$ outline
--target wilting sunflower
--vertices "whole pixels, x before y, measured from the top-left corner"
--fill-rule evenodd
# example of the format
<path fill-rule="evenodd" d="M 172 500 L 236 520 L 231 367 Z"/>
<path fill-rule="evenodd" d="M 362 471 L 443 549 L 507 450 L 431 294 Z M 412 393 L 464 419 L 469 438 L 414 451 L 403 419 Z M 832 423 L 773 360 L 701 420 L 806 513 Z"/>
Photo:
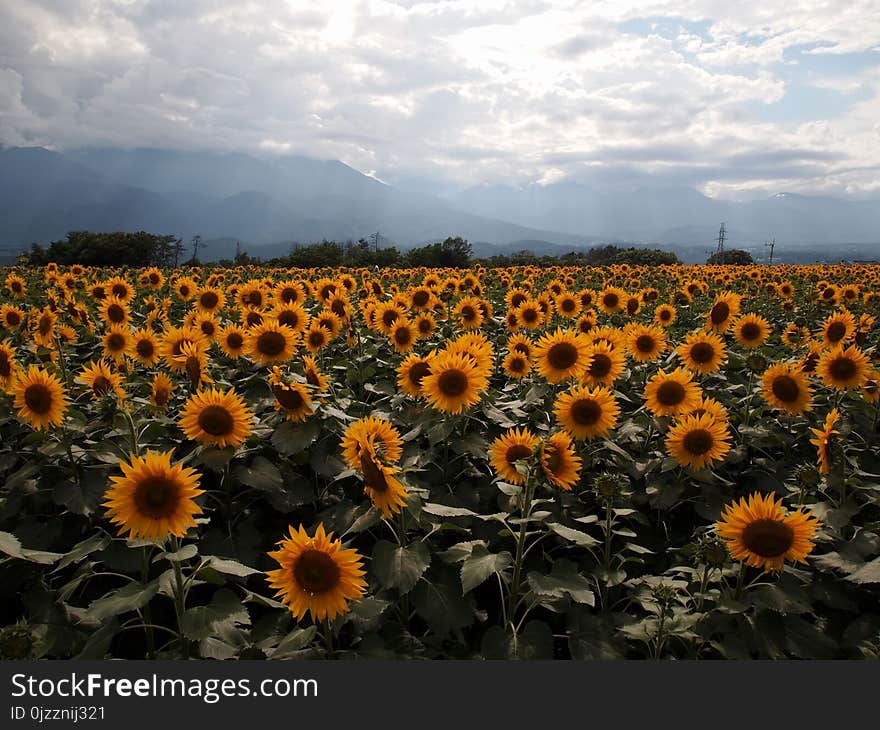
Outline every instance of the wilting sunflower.
<path fill-rule="evenodd" d="M 539 372 L 549 383 L 559 383 L 567 380 L 580 378 L 589 365 L 589 344 L 584 335 L 578 332 L 557 328 L 556 332 L 543 335 L 535 345 L 535 355 Z"/>
<path fill-rule="evenodd" d="M 175 360 L 184 364 L 183 369 L 189 380 L 194 390 L 214 382 L 208 371 L 208 342 L 203 340 L 192 342 L 187 342 L 182 345 L 182 352 Z"/>
<path fill-rule="evenodd" d="M 362 557 L 356 550 L 343 548 L 341 541 L 332 539 L 333 533 L 326 534 L 322 522 L 317 528 L 314 537 L 310 537 L 301 524 L 296 532 L 291 526 L 288 537 L 279 542 L 277 551 L 268 553 L 281 567 L 266 573 L 270 587 L 276 590 L 276 596 L 285 604 L 296 619 L 300 620 L 308 613 L 314 622 L 333 619 L 350 611 L 348 601 L 360 599 L 366 591 Z"/>
<path fill-rule="evenodd" d="M 375 445 L 372 439 L 368 439 L 360 453 L 359 464 L 359 469 L 363 477 L 365 491 L 372 501 L 374 508 L 380 511 L 386 517 L 398 514 L 405 505 L 408 494 L 406 487 L 396 478 L 397 469 L 382 462 L 376 451 Z"/>
<path fill-rule="evenodd" d="M 245 352 L 246 336 L 245 330 L 234 324 L 228 324 L 220 329 L 217 336 L 217 340 L 222 351 L 229 357 L 233 359 L 237 359 L 243 356 Z"/>
<path fill-rule="evenodd" d="M 303 375 L 308 385 L 318 393 L 325 393 L 329 388 L 329 381 L 322 373 L 317 363 L 313 357 L 307 355 L 303 357 Z"/>
<path fill-rule="evenodd" d="M 624 339 L 624 344 L 628 353 L 636 362 L 651 362 L 658 359 L 667 348 L 666 333 L 658 327 L 636 324 L 627 328 Z"/>
<path fill-rule="evenodd" d="M 625 367 L 625 358 L 622 352 L 606 341 L 602 340 L 588 346 L 587 351 L 588 365 L 580 378 L 582 382 L 591 385 L 604 385 L 610 387 L 621 374 Z"/>
<path fill-rule="evenodd" d="M 701 394 L 700 387 L 693 381 L 689 372 L 681 367 L 668 374 L 663 369 L 653 376 L 645 387 L 644 398 L 646 402 L 646 407 L 656 416 L 674 416 L 686 413 L 694 409 L 700 400 Z"/>
<path fill-rule="evenodd" d="M 89 387 L 93 398 L 97 400 L 113 392 L 120 402 L 125 399 L 126 395 L 122 387 L 123 377 L 118 373 L 112 371 L 104 360 L 89 362 L 83 369 L 78 377 L 79 381 Z"/>
<path fill-rule="evenodd" d="M 280 367 L 274 366 L 269 376 L 269 384 L 275 398 L 275 408 L 284 414 L 286 419 L 294 421 L 303 421 L 313 414 L 311 405 L 312 401 L 308 388 L 305 384 L 294 381 L 289 381 L 284 378 Z"/>
<path fill-rule="evenodd" d="M 47 429 L 51 426 L 61 426 L 68 402 L 63 385 L 56 375 L 49 373 L 32 364 L 25 373 L 19 375 L 12 386 L 12 393 L 14 397 L 14 408 L 18 409 L 18 415 L 33 428 L 39 430 Z"/>
<path fill-rule="evenodd" d="M 732 557 L 756 568 L 763 568 L 764 572 L 782 571 L 786 560 L 803 563 L 814 547 L 814 535 L 821 522 L 806 509 L 788 513 L 782 505 L 782 499 L 776 500 L 775 493 L 764 496 L 754 492 L 748 499 L 744 498 L 726 507 L 715 527 L 717 534 L 727 541 L 729 551 Z"/>
<path fill-rule="evenodd" d="M 421 356 L 415 353 L 410 353 L 397 368 L 397 383 L 399 388 L 412 397 L 417 398 L 422 396 L 421 386 L 423 378 L 430 373 L 430 363 L 431 355 L 425 356 Z"/>
<path fill-rule="evenodd" d="M 502 368 L 509 377 L 516 379 L 520 379 L 526 376 L 531 371 L 532 367 L 530 360 L 519 351 L 512 351 L 505 356 L 502 362 Z"/>
<path fill-rule="evenodd" d="M 459 352 L 451 353 L 445 352 L 437 355 L 431 361 L 431 372 L 422 378 L 422 394 L 435 409 L 449 413 L 459 413 L 478 402 L 488 385 L 487 371 L 476 365 L 473 358 L 467 354 Z"/>
<path fill-rule="evenodd" d="M 161 542 L 171 535 L 183 538 L 188 528 L 196 526 L 195 516 L 202 514 L 202 509 L 193 500 L 204 492 L 199 487 L 199 474 L 194 469 L 171 463 L 173 449 L 166 452 L 147 452 L 144 457 L 132 456 L 130 462 L 119 462 L 124 475 L 110 478 L 112 485 L 105 494 L 106 500 L 103 504 L 111 521 L 119 526 L 120 536 L 127 533 L 128 537 Z"/>
<path fill-rule="evenodd" d="M 173 383 L 166 373 L 160 372 L 154 376 L 151 385 L 151 396 L 150 401 L 153 407 L 158 411 L 163 412 L 167 409 L 174 387 Z"/>
<path fill-rule="evenodd" d="M 713 466 L 715 462 L 721 461 L 730 449 L 730 436 L 725 422 L 717 420 L 710 414 L 684 416 L 671 427 L 666 437 L 665 442 L 668 453 L 681 465 L 697 470 Z"/>
<path fill-rule="evenodd" d="M 720 332 L 726 332 L 734 318 L 739 313 L 741 297 L 733 292 L 726 292 L 716 298 L 712 307 L 707 315 L 707 327 Z"/>
<path fill-rule="evenodd" d="M 370 416 L 356 420 L 348 426 L 340 444 L 343 452 L 343 457 L 350 468 L 360 469 L 360 455 L 368 443 L 372 444 L 385 462 L 395 463 L 400 459 L 402 452 L 402 440 L 398 431 L 388 420 L 378 417 Z"/>
<path fill-rule="evenodd" d="M 504 481 L 516 485 L 522 485 L 526 480 L 526 475 L 516 470 L 516 462 L 531 458 L 540 442 L 541 441 L 526 428 L 513 428 L 494 440 L 490 447 L 489 453 L 491 466 Z"/>
<path fill-rule="evenodd" d="M 840 347 L 824 352 L 819 359 L 816 369 L 817 374 L 821 377 L 825 385 L 836 390 L 852 390 L 860 388 L 865 380 L 868 367 L 868 362 L 867 358 L 860 348 L 851 345 L 844 350 Z"/>
<path fill-rule="evenodd" d="M 597 437 L 604 438 L 615 427 L 620 410 L 611 390 L 601 386 L 594 388 L 575 387 L 557 397 L 554 409 L 557 422 L 577 440 L 592 440 Z"/>
<path fill-rule="evenodd" d="M 801 414 L 809 410 L 812 396 L 812 390 L 807 379 L 798 365 L 785 363 L 777 363 L 766 370 L 762 377 L 762 394 L 765 400 L 772 406 L 783 410 L 790 414 Z"/>
<path fill-rule="evenodd" d="M 727 356 L 723 340 L 717 335 L 709 331 L 701 331 L 688 334 L 683 343 L 679 345 L 676 351 L 679 357 L 687 369 L 699 374 L 707 374 L 717 372 L 725 361 Z"/>
<path fill-rule="evenodd" d="M 297 336 L 293 330 L 272 320 L 267 319 L 262 324 L 249 328 L 246 333 L 245 349 L 250 357 L 264 366 L 288 361 L 292 358 L 295 351 Z"/>
<path fill-rule="evenodd" d="M 575 451 L 571 437 L 563 430 L 548 437 L 541 446 L 540 462 L 544 475 L 552 484 L 565 490 L 571 490 L 580 478 L 580 472 L 582 461 Z"/>
<path fill-rule="evenodd" d="M 734 325 L 734 334 L 739 344 L 746 349 L 753 349 L 759 347 L 764 344 L 768 337 L 771 329 L 769 323 L 765 318 L 755 314 L 751 313 L 740 316 L 736 321 Z"/>
<path fill-rule="evenodd" d="M 180 427 L 189 439 L 197 440 L 206 445 L 214 445 L 220 448 L 240 446 L 251 433 L 253 415 L 241 398 L 231 388 L 225 392 L 215 389 L 202 390 L 190 397 L 181 413 Z"/>
<path fill-rule="evenodd" d="M 835 445 L 835 436 L 839 436 L 839 432 L 836 427 L 840 417 L 839 411 L 835 408 L 827 415 L 822 428 L 810 428 L 815 437 L 809 442 L 817 447 L 817 458 L 819 466 L 819 470 L 821 474 L 828 474 L 834 461 L 832 452 Z"/>

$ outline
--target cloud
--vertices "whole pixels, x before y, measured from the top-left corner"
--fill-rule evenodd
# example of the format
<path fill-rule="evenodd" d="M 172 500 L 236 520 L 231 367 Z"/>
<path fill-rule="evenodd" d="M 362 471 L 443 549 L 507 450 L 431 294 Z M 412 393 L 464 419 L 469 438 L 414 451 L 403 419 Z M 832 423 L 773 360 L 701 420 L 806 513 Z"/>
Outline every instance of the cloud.
<path fill-rule="evenodd" d="M 741 190 L 789 190 L 864 194 L 878 191 L 880 94 L 880 22 L 873 0 L 841 4 L 725 3 L 714 0 L 586 3 L 575 0 L 448 0 L 408 2 L 339 0 L 329 3 L 234 0 L 21 0 L 0 4 L 0 141 L 6 144 L 159 146 L 235 150 L 336 158 L 389 182 L 419 180 L 424 188 L 495 183 L 553 182 L 599 174 L 609 183 L 682 182 L 722 196 Z M 841 91 L 841 108 L 786 112 L 790 91 L 804 86 Z"/>

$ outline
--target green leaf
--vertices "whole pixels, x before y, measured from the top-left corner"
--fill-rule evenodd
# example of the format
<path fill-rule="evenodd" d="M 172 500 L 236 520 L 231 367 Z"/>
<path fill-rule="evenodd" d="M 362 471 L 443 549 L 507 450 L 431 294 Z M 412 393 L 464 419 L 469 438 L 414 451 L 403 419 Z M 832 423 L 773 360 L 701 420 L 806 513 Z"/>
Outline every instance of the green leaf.
<path fill-rule="evenodd" d="M 461 568 L 461 578 L 463 594 L 468 593 L 495 573 L 501 573 L 511 565 L 513 560 L 509 552 L 490 553 L 484 545 L 475 545 L 470 555 L 464 561 Z"/>
<path fill-rule="evenodd" d="M 191 543 L 184 546 L 174 553 L 163 552 L 157 555 L 152 561 L 155 562 L 164 559 L 170 562 L 182 562 L 190 559 L 198 554 L 198 549 L 196 545 Z"/>
<path fill-rule="evenodd" d="M 520 634 L 514 635 L 508 634 L 501 627 L 496 625 L 489 628 L 484 635 L 481 645 L 481 653 L 484 658 L 491 660 L 500 660 L 519 659 L 524 660 L 553 659 L 553 638 L 552 631 L 548 625 L 541 621 L 532 620 L 528 622 Z"/>
<path fill-rule="evenodd" d="M 222 588 L 215 593 L 210 603 L 205 606 L 198 606 L 187 609 L 182 617 L 181 626 L 184 633 L 190 640 L 201 641 L 216 633 L 222 623 L 250 625 L 250 617 L 247 610 L 237 596 L 230 589 Z"/>
<path fill-rule="evenodd" d="M 234 560 L 209 555 L 204 557 L 208 562 L 209 567 L 220 573 L 237 577 L 246 577 L 262 572 L 258 570 L 242 564 Z"/>
<path fill-rule="evenodd" d="M 96 534 L 78 543 L 67 553 L 60 560 L 55 570 L 60 570 L 69 565 L 78 562 L 92 553 L 105 549 L 110 544 L 110 538 L 102 534 Z"/>
<path fill-rule="evenodd" d="M 858 584 L 875 583 L 880 583 L 880 558 L 877 558 L 865 564 L 849 576 L 847 579 Z"/>
<path fill-rule="evenodd" d="M 474 621 L 474 606 L 472 594 L 462 595 L 459 587 L 443 583 L 431 583 L 427 581 L 420 581 L 412 593 L 412 600 L 417 612 L 427 623 L 435 634 L 442 638 L 471 625 Z"/>
<path fill-rule="evenodd" d="M 527 579 L 529 586 L 533 592 L 540 596 L 555 598 L 561 598 L 567 595 L 574 601 L 592 606 L 595 604 L 595 597 L 591 588 L 592 584 L 587 578 L 579 573 L 575 564 L 566 560 L 557 560 L 554 565 L 551 574 L 546 576 L 536 572 L 529 572 Z"/>
<path fill-rule="evenodd" d="M 100 599 L 93 601 L 86 610 L 93 619 L 101 621 L 111 617 L 137 610 L 146 605 L 157 592 L 159 587 L 159 581 L 155 580 L 146 585 L 136 582 L 132 582 L 120 589 Z"/>
<path fill-rule="evenodd" d="M 425 503 L 422 507 L 423 511 L 436 516 L 445 517 L 462 517 L 471 516 L 469 517 L 480 516 L 471 510 L 464 508 L 454 507 L 433 503 Z"/>
<path fill-rule="evenodd" d="M 53 563 L 63 556 L 62 554 L 49 552 L 25 549 L 21 545 L 18 539 L 10 533 L 4 532 L 0 532 L 0 551 L 11 557 L 47 565 Z"/>
<path fill-rule="evenodd" d="M 375 546 L 372 559 L 372 569 L 380 581 L 385 587 L 396 588 L 401 595 L 408 593 L 416 584 L 429 566 L 431 558 L 429 549 L 425 543 L 419 541 L 408 547 L 400 547 L 382 539 Z"/>
<path fill-rule="evenodd" d="M 548 528 L 558 535 L 582 547 L 591 547 L 600 543 L 599 541 L 586 533 L 566 526 L 559 523 L 548 523 Z"/>
<path fill-rule="evenodd" d="M 278 488 L 284 483 L 279 469 L 265 457 L 257 456 L 249 466 L 238 466 L 234 472 L 237 479 L 243 484 L 257 489 L 266 491 Z"/>
<path fill-rule="evenodd" d="M 304 422 L 298 423 L 286 421 L 276 429 L 271 438 L 272 445 L 281 453 L 287 455 L 297 454 L 308 448 L 319 436 L 321 429 L 321 423 L 316 419 L 308 419 Z"/>
<path fill-rule="evenodd" d="M 271 650 L 267 655 L 269 659 L 279 660 L 289 658 L 296 658 L 314 639 L 317 634 L 317 627 L 313 625 L 305 628 L 295 628 L 282 639 L 274 650 Z"/>

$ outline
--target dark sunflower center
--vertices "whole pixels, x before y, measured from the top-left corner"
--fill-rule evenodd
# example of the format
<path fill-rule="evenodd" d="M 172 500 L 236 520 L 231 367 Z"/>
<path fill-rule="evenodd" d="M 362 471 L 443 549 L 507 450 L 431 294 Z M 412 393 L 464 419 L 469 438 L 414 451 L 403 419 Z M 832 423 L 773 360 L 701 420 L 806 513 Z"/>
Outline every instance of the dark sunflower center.
<path fill-rule="evenodd" d="M 399 314 L 395 309 L 390 309 L 383 312 L 382 317 L 383 324 L 387 327 L 389 327 L 399 318 Z"/>
<path fill-rule="evenodd" d="M 544 456 L 545 456 L 544 463 L 545 468 L 553 474 L 557 474 L 558 473 L 563 462 L 563 458 L 560 450 L 553 446 L 545 447 Z"/>
<path fill-rule="evenodd" d="M 796 380 L 787 374 L 775 377 L 771 385 L 771 391 L 781 402 L 790 403 L 796 402 L 800 394 L 800 388 Z"/>
<path fill-rule="evenodd" d="M 526 364 L 526 360 L 522 357 L 518 356 L 511 359 L 509 363 L 510 369 L 514 372 L 521 372 L 525 370 Z"/>
<path fill-rule="evenodd" d="M 124 308 L 117 304 L 111 304 L 107 310 L 108 319 L 112 322 L 117 323 L 123 322 L 125 319 L 125 312 Z"/>
<path fill-rule="evenodd" d="M 153 400 L 157 406 L 164 406 L 168 402 L 170 395 L 170 391 L 165 386 L 159 386 L 154 388 L 153 395 Z"/>
<path fill-rule="evenodd" d="M 18 326 L 21 322 L 21 318 L 17 312 L 11 311 L 6 314 L 6 321 L 9 326 L 14 328 Z"/>
<path fill-rule="evenodd" d="M 661 310 L 659 314 L 659 318 L 663 321 L 669 320 L 671 316 L 671 312 L 668 310 Z"/>
<path fill-rule="evenodd" d="M 301 408 L 305 402 L 301 394 L 297 390 L 285 388 L 281 386 L 273 386 L 273 392 L 279 404 L 287 410 L 295 411 Z"/>
<path fill-rule="evenodd" d="M 169 517 L 174 514 L 180 500 L 180 492 L 179 487 L 173 480 L 161 475 L 149 477 L 138 483 L 135 487 L 133 498 L 138 511 L 142 515 L 155 520 Z"/>
<path fill-rule="evenodd" d="M 183 297 L 185 298 L 189 296 L 190 292 L 190 288 L 189 287 L 185 285 L 181 285 L 178 290 L 179 294 Z"/>
<path fill-rule="evenodd" d="M 325 593 L 334 589 L 338 585 L 340 577 L 340 570 L 334 560 L 327 553 L 314 549 L 307 549 L 299 557 L 293 565 L 293 576 L 298 586 L 308 593 L 313 595 Z"/>
<path fill-rule="evenodd" d="M 112 287 L 111 291 L 113 295 L 119 298 L 123 298 L 127 296 L 128 292 L 127 287 L 121 284 L 117 284 Z"/>
<path fill-rule="evenodd" d="M 312 330 L 309 334 L 309 343 L 314 347 L 322 347 L 325 341 L 325 336 L 322 330 L 318 329 L 319 330 Z"/>
<path fill-rule="evenodd" d="M 619 302 L 619 298 L 617 294 L 613 293 L 608 293 L 603 296 L 603 301 L 604 305 L 608 308 L 614 308 L 618 306 Z"/>
<path fill-rule="evenodd" d="M 136 351 L 139 356 L 145 358 L 153 357 L 155 347 L 150 339 L 140 339 L 136 345 Z"/>
<path fill-rule="evenodd" d="M 214 323 L 210 320 L 206 320 L 200 323 L 200 327 L 201 331 L 206 335 L 210 337 L 215 333 L 216 327 Z"/>
<path fill-rule="evenodd" d="M 647 334 L 643 334 L 636 339 L 636 349 L 643 353 L 650 353 L 654 350 L 656 342 L 652 336 Z"/>
<path fill-rule="evenodd" d="M 361 457 L 361 465 L 364 476 L 366 486 L 377 492 L 383 493 L 387 491 L 389 486 L 385 475 L 369 453 L 364 453 Z"/>
<path fill-rule="evenodd" d="M 0 352 L 0 377 L 7 378 L 11 376 L 11 371 L 12 369 L 11 362 L 7 353 L 5 352 Z"/>
<path fill-rule="evenodd" d="M 552 368 L 556 370 L 566 370 L 575 365 L 578 359 L 578 350 L 574 345 L 568 342 L 560 342 L 551 346 L 547 352 L 547 359 Z"/>
<path fill-rule="evenodd" d="M 43 315 L 40 319 L 38 327 L 39 332 L 42 336 L 48 334 L 52 327 L 52 320 L 49 316 Z"/>
<path fill-rule="evenodd" d="M 12 291 L 16 293 L 20 293 L 22 291 L 22 287 L 21 283 L 17 281 L 13 281 L 11 285 Z"/>
<path fill-rule="evenodd" d="M 513 295 L 511 299 L 511 307 L 517 307 L 525 301 L 526 301 L 527 297 L 521 293 L 516 293 L 518 294 Z"/>
<path fill-rule="evenodd" d="M 602 378 L 610 373 L 612 366 L 612 361 L 610 357 L 603 353 L 594 353 L 592 361 L 589 370 L 590 375 L 595 378 Z"/>
<path fill-rule="evenodd" d="M 513 465 L 516 461 L 530 457 L 532 454 L 532 449 L 523 444 L 514 444 L 507 449 L 505 456 L 505 458 L 509 464 Z"/>
<path fill-rule="evenodd" d="M 714 325 L 718 325 L 726 321 L 730 314 L 730 306 L 725 302 L 717 302 L 712 308 L 710 312 L 710 320 Z"/>
<path fill-rule="evenodd" d="M 421 318 L 418 323 L 418 328 L 421 333 L 428 333 L 432 330 L 432 325 L 431 320 L 426 318 Z"/>
<path fill-rule="evenodd" d="M 231 332 L 226 338 L 226 343 L 229 348 L 233 350 L 240 349 L 243 345 L 243 338 L 240 333 L 236 332 Z"/>
<path fill-rule="evenodd" d="M 530 307 L 525 309 L 521 312 L 521 316 L 524 322 L 531 324 L 537 321 L 539 316 L 538 311 L 534 308 Z"/>
<path fill-rule="evenodd" d="M 408 377 L 411 383 L 417 387 L 419 387 L 424 377 L 430 373 L 430 366 L 425 362 L 417 362 L 409 369 Z"/>
<path fill-rule="evenodd" d="M 203 308 L 212 309 L 216 307 L 219 303 L 219 297 L 214 291 L 207 291 L 200 294 L 199 301 Z"/>
<path fill-rule="evenodd" d="M 822 291 L 822 298 L 826 300 L 833 299 L 835 292 L 832 288 L 828 287 Z"/>
<path fill-rule="evenodd" d="M 198 417 L 198 423 L 201 429 L 212 436 L 225 436 L 232 433 L 235 426 L 235 422 L 233 416 L 227 409 L 222 406 L 216 405 L 209 405 L 202 410 Z"/>
<path fill-rule="evenodd" d="M 698 342 L 691 347 L 690 354 L 692 360 L 699 364 L 704 364 L 712 361 L 714 357 L 715 353 L 714 347 L 709 342 Z"/>
<path fill-rule="evenodd" d="M 268 331 L 259 335 L 257 339 L 257 349 L 261 354 L 273 357 L 280 355 L 285 349 L 287 341 L 283 334 L 275 331 Z"/>
<path fill-rule="evenodd" d="M 414 305 L 420 307 L 427 305 L 429 298 L 429 293 L 423 290 L 419 290 L 413 295 L 412 300 Z"/>
<path fill-rule="evenodd" d="M 826 331 L 826 336 L 829 341 L 835 343 L 840 341 L 846 336 L 846 326 L 844 323 L 835 321 L 829 325 Z"/>
<path fill-rule="evenodd" d="M 679 382 L 672 380 L 667 380 L 660 384 L 656 392 L 656 398 L 661 405 L 669 407 L 678 405 L 685 399 L 686 393 L 685 387 Z"/>
<path fill-rule="evenodd" d="M 253 326 L 261 324 L 263 321 L 263 316 L 259 312 L 255 311 L 249 311 L 246 316 L 246 322 L 248 326 Z"/>
<path fill-rule="evenodd" d="M 477 314 L 475 309 L 470 306 L 464 306 L 461 311 L 462 318 L 466 321 L 470 321 L 476 318 Z"/>
<path fill-rule="evenodd" d="M 468 389 L 468 378 L 465 372 L 458 369 L 450 369 L 441 373 L 438 379 L 438 387 L 442 394 L 449 397 L 456 397 L 461 395 Z"/>
<path fill-rule="evenodd" d="M 771 519 L 761 519 L 751 523 L 744 528 L 742 535 L 742 542 L 748 550 L 762 557 L 769 558 L 778 557 L 785 554 L 794 543 L 794 532 L 791 527 L 780 521 Z"/>
<path fill-rule="evenodd" d="M 711 433 L 705 429 L 696 429 L 687 433 L 683 440 L 683 446 L 688 453 L 699 456 L 708 453 L 712 448 L 714 444 L 714 439 Z"/>
<path fill-rule="evenodd" d="M 575 310 L 576 307 L 575 300 L 566 298 L 561 301 L 561 310 L 565 312 L 571 312 Z"/>
<path fill-rule="evenodd" d="M 40 415 L 47 413 L 51 410 L 52 402 L 52 393 L 46 386 L 41 383 L 34 383 L 27 387 L 24 394 L 24 401 L 30 411 Z"/>
<path fill-rule="evenodd" d="M 286 325 L 295 329 L 299 322 L 299 316 L 294 310 L 284 310 L 279 314 L 277 319 L 280 324 Z"/>
<path fill-rule="evenodd" d="M 601 419 L 602 415 L 602 407 L 598 402 L 592 399 L 580 399 L 573 402 L 570 407 L 570 413 L 572 418 L 578 425 L 587 426 L 593 425 Z"/>
<path fill-rule="evenodd" d="M 94 392 L 99 395 L 103 395 L 110 391 L 112 387 L 111 381 L 103 375 L 100 375 L 94 379 L 92 386 Z"/>
<path fill-rule="evenodd" d="M 126 338 L 121 334 L 117 333 L 113 333 L 106 339 L 107 347 L 112 351 L 119 351 L 125 348 L 126 344 Z"/>
<path fill-rule="evenodd" d="M 740 332 L 741 335 L 744 340 L 751 341 L 759 339 L 761 335 L 761 329 L 759 325 L 752 322 L 748 322 L 741 327 Z"/>
<path fill-rule="evenodd" d="M 405 345 L 410 343 L 412 338 L 411 332 L 408 327 L 401 327 L 396 330 L 394 336 L 395 342 L 400 345 Z"/>
<path fill-rule="evenodd" d="M 832 360 L 829 365 L 829 372 L 834 379 L 840 381 L 846 381 L 854 377 L 857 372 L 857 367 L 854 361 L 847 357 L 839 357 Z"/>
<path fill-rule="evenodd" d="M 255 306 L 261 306 L 263 302 L 263 298 L 262 293 L 258 290 L 254 290 L 245 295 L 244 299 L 246 303 Z"/>
<path fill-rule="evenodd" d="M 627 301 L 627 313 L 631 314 L 635 313 L 639 308 L 640 304 L 638 300 L 634 298 Z"/>
<path fill-rule="evenodd" d="M 513 347 L 514 351 L 515 351 L 520 353 L 526 357 L 530 356 L 530 350 L 529 346 L 523 343 L 518 343 Z"/>

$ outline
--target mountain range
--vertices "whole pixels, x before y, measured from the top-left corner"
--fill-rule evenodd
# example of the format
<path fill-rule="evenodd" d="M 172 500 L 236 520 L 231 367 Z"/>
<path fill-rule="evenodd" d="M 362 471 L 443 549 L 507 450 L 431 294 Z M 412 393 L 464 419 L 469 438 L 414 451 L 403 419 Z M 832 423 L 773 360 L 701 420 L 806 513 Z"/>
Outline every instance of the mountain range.
<path fill-rule="evenodd" d="M 709 198 L 690 188 L 664 186 L 603 189 L 567 182 L 522 187 L 484 186 L 456 191 L 441 198 L 395 188 L 339 162 L 296 156 L 257 157 L 248 154 L 152 149 L 77 149 L 60 152 L 37 147 L 25 148 L 0 148 L 0 248 L 7 256 L 34 243 L 60 239 L 70 230 L 144 230 L 189 239 L 197 234 L 210 244 L 203 250 L 206 258 L 228 257 L 238 240 L 250 254 L 265 257 L 283 254 L 293 242 L 307 243 L 323 239 L 352 241 L 380 231 L 383 243 L 404 249 L 457 234 L 469 239 L 480 256 L 529 250 L 536 254 L 561 253 L 607 242 L 649 245 L 675 250 L 683 260 L 702 260 L 712 245 L 721 221 L 727 222 L 728 244 L 763 252 L 763 241 L 775 237 L 779 249 L 835 249 L 880 250 L 880 201 L 782 194 L 741 203 Z"/>

